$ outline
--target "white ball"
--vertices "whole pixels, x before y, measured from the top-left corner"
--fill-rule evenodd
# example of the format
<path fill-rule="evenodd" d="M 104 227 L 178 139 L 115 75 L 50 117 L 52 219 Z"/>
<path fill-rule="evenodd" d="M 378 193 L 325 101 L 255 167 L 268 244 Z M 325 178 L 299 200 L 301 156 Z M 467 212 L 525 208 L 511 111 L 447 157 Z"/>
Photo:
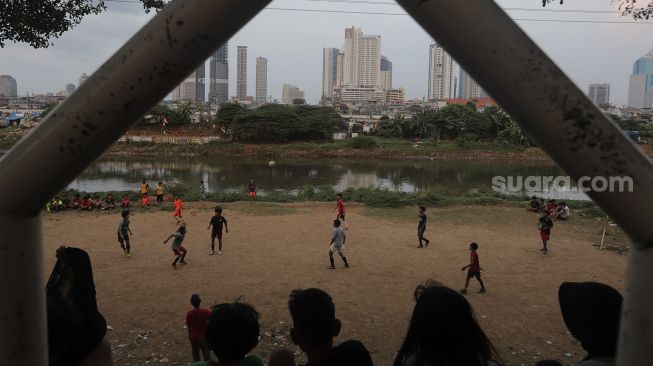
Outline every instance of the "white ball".
<path fill-rule="evenodd" d="M 268 164 L 270 167 L 274 166 L 276 165 L 275 161 L 269 161 Z"/>

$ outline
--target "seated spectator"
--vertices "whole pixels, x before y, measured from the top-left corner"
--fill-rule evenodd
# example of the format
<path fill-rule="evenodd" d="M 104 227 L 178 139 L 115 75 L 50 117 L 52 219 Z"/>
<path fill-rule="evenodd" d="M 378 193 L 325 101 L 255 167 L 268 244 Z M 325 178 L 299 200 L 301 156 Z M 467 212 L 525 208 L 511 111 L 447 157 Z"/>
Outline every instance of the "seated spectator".
<path fill-rule="evenodd" d="M 543 198 L 540 198 L 539 201 L 539 212 L 542 212 L 546 210 L 546 206 L 545 202 Z"/>
<path fill-rule="evenodd" d="M 89 194 L 85 195 L 83 199 L 82 198 L 81 206 L 80 208 L 84 210 L 92 210 L 93 208 L 93 202 Z"/>
<path fill-rule="evenodd" d="M 73 209 L 80 209 L 82 204 L 82 200 L 80 196 L 80 194 L 75 194 L 74 198 L 71 203 L 70 208 Z"/>
<path fill-rule="evenodd" d="M 130 206 L 130 202 L 129 197 L 125 196 L 124 196 L 121 203 L 121 208 L 126 209 L 128 209 Z"/>
<path fill-rule="evenodd" d="M 539 212 L 540 208 L 539 201 L 537 197 L 535 196 L 534 195 L 531 199 L 529 206 L 527 209 L 527 211 L 534 212 Z"/>
<path fill-rule="evenodd" d="M 293 327 L 290 332 L 291 340 L 307 355 L 308 363 L 304 366 L 364 366 L 373 365 L 370 355 L 362 343 L 355 341 L 347 341 L 334 347 L 333 338 L 339 334 L 341 327 L 341 323 L 335 316 L 335 307 L 331 297 L 324 291 L 314 288 L 303 290 L 295 290 L 291 292 L 289 302 L 289 309 L 293 322 Z M 272 366 L 289 366 L 295 364 L 285 357 L 286 363 L 268 364 Z"/>
<path fill-rule="evenodd" d="M 140 203 L 141 207 L 145 207 L 150 205 L 150 201 L 149 196 L 145 195 L 144 194 L 140 200 Z"/>
<path fill-rule="evenodd" d="M 115 199 L 114 199 L 112 194 L 108 194 L 105 200 L 105 204 L 104 205 L 105 209 L 114 209 L 115 207 Z"/>
<path fill-rule="evenodd" d="M 432 366 L 436 365 L 459 366 L 488 366 L 497 365 L 498 354 L 476 320 L 471 306 L 464 296 L 453 290 L 435 282 L 430 281 L 423 285 L 418 286 L 414 293 L 416 303 L 406 337 L 394 361 L 394 366 Z"/>
<path fill-rule="evenodd" d="M 561 202 L 557 208 L 555 213 L 551 215 L 552 220 L 553 219 L 562 220 L 567 220 L 570 216 L 570 210 L 568 206 L 567 206 L 565 202 Z"/>
<path fill-rule="evenodd" d="M 204 361 L 210 361 L 210 353 L 205 338 L 205 326 L 211 316 L 211 310 L 204 308 L 200 308 L 201 300 L 199 294 L 192 294 L 190 301 L 193 309 L 187 312 L 186 317 L 186 325 L 187 327 L 192 350 L 193 362 L 196 362 L 200 361 L 200 352 Z"/>
<path fill-rule="evenodd" d="M 54 198 L 46 204 L 46 211 L 49 212 L 56 212 L 60 211 L 64 209 L 63 202 L 59 197 L 60 196 L 57 196 Z"/>
<path fill-rule="evenodd" d="M 580 341 L 583 348 L 589 354 L 576 366 L 615 366 L 615 359 L 622 303 L 623 297 L 613 288 L 602 283 L 588 282 L 579 283 L 571 282 L 565 282 L 559 287 L 558 298 L 563 318 L 566 325 L 573 337 Z"/>
<path fill-rule="evenodd" d="M 104 208 L 102 202 L 99 197 L 100 196 L 95 196 L 93 200 L 93 208 L 96 209 L 102 209 Z"/>
<path fill-rule="evenodd" d="M 550 214 L 552 214 L 556 211 L 557 207 L 557 205 L 555 199 L 550 199 L 552 200 L 549 200 L 545 208 Z"/>
<path fill-rule="evenodd" d="M 259 315 L 254 308 L 249 305 L 241 303 L 235 303 L 229 304 L 225 303 L 214 307 L 210 318 L 205 328 L 205 338 L 209 348 L 216 356 L 218 360 L 217 365 L 258 366 L 263 366 L 262 360 L 256 356 L 246 356 L 258 343 L 260 329 L 259 322 Z M 211 366 L 211 361 L 201 361 L 193 364 L 193 366 Z"/>

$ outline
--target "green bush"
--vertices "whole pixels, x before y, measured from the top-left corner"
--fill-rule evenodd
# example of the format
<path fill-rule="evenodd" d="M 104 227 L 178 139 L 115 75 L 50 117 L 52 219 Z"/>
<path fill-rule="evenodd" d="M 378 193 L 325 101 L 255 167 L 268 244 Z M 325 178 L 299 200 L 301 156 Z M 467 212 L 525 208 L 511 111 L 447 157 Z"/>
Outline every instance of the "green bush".
<path fill-rule="evenodd" d="M 371 137 L 367 136 L 359 136 L 354 138 L 349 141 L 349 146 L 355 149 L 365 149 L 374 148 L 378 146 L 378 145 L 375 139 Z"/>

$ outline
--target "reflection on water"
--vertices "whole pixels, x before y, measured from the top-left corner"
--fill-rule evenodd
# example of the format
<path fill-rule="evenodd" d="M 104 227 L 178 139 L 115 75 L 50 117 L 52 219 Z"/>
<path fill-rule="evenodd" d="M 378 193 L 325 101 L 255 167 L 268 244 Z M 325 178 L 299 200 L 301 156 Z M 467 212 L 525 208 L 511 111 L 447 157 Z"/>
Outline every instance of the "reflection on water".
<path fill-rule="evenodd" d="M 261 193 L 277 190 L 296 190 L 308 185 L 317 186 L 332 186 L 338 190 L 363 187 L 376 187 L 405 192 L 427 191 L 436 187 L 445 187 L 450 190 L 464 192 L 476 189 L 490 189 L 492 176 L 530 176 L 545 175 L 550 176 L 565 175 L 556 165 L 543 162 L 459 161 L 417 161 L 302 159 L 278 160 L 274 167 L 269 166 L 267 161 L 249 158 L 220 157 L 209 159 L 203 158 L 171 160 L 167 158 L 153 159 L 112 158 L 96 161 L 70 184 L 70 188 L 89 192 L 137 190 L 140 182 L 143 178 L 147 179 L 152 187 L 159 181 L 168 182 L 181 182 L 199 190 L 201 180 L 208 192 L 244 190 L 250 177 L 254 177 Z M 572 192 L 543 194 L 554 198 L 587 199 L 583 194 Z"/>

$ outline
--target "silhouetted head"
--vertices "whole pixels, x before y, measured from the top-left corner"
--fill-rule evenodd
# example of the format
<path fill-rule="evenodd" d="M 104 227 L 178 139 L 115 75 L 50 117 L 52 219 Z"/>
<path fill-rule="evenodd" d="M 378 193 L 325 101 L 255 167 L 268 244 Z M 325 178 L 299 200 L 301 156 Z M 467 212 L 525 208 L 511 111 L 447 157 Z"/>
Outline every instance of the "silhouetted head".
<path fill-rule="evenodd" d="M 343 199 L 343 198 L 342 194 L 338 193 L 337 196 L 338 199 Z"/>
<path fill-rule="evenodd" d="M 126 209 L 121 212 L 121 215 L 123 218 L 127 218 L 129 216 L 130 212 L 130 211 Z"/>
<path fill-rule="evenodd" d="M 341 223 L 340 221 L 336 219 L 335 221 L 334 219 L 333 226 L 336 228 L 340 227 Z"/>
<path fill-rule="evenodd" d="M 335 316 L 335 307 L 331 297 L 325 291 L 315 288 L 310 288 L 303 290 L 294 290 L 291 292 L 288 304 L 290 313 L 293 320 L 293 327 L 290 332 L 292 341 L 307 353 L 316 348 L 321 348 L 332 347 L 333 343 L 333 338 L 339 334 L 341 326 L 340 322 Z"/>
<path fill-rule="evenodd" d="M 223 209 L 220 207 L 216 207 L 214 211 L 215 213 L 219 215 L 220 214 L 222 213 Z"/>
<path fill-rule="evenodd" d="M 474 242 L 472 242 L 471 244 L 470 242 L 469 249 L 472 251 L 476 251 L 478 248 L 478 244 Z"/>
<path fill-rule="evenodd" d="M 604 284 L 593 282 L 565 282 L 559 287 L 558 297 L 563 318 L 571 334 L 580 341 L 582 346 L 588 353 L 588 358 L 597 357 L 614 357 L 616 352 L 618 332 L 623 298 L 614 288 Z"/>
<path fill-rule="evenodd" d="M 422 205 L 423 206 L 419 206 L 419 211 L 423 213 L 424 211 L 425 213 L 426 207 Z"/>
<path fill-rule="evenodd" d="M 475 366 L 486 365 L 487 361 L 497 356 L 492 344 L 482 330 L 475 317 L 471 306 L 464 296 L 457 292 L 434 281 L 430 281 L 423 285 L 419 285 L 414 291 L 415 305 L 408 331 L 402 346 L 394 362 L 395 366 L 404 365 L 408 359 L 412 359 L 411 365 L 456 365 Z"/>
<path fill-rule="evenodd" d="M 544 212 L 543 210 L 543 217 L 548 217 L 550 214 L 550 212 L 545 210 Z"/>
<path fill-rule="evenodd" d="M 214 307 L 210 318 L 205 327 L 205 338 L 209 347 L 215 354 L 220 362 L 225 363 L 236 364 L 242 360 L 258 343 L 258 339 L 260 330 L 259 321 L 259 315 L 253 307 L 249 305 L 241 303 L 233 303 L 229 304 L 225 303 Z"/>
<path fill-rule="evenodd" d="M 193 294 L 191 297 L 190 302 L 192 306 L 196 307 L 196 308 L 200 306 L 201 302 L 201 299 L 199 295 L 197 294 Z"/>
<path fill-rule="evenodd" d="M 142 182 L 144 184 L 146 184 L 146 179 L 143 179 Z"/>

